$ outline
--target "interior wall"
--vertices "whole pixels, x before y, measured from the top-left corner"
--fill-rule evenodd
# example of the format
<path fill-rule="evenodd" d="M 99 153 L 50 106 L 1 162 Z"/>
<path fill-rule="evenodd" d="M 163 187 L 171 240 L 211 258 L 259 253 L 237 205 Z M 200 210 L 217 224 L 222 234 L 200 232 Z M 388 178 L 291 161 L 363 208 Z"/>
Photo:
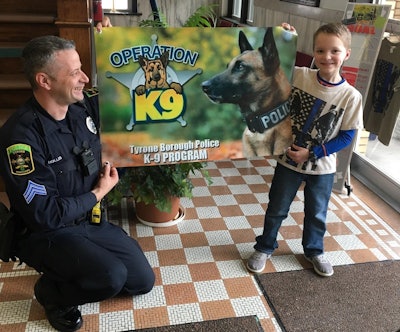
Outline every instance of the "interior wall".
<path fill-rule="evenodd" d="M 343 10 L 343 8 L 345 8 L 348 2 L 347 0 L 334 0 L 336 1 L 328 0 L 320 0 L 320 8 L 338 10 Z"/>
<path fill-rule="evenodd" d="M 341 21 L 347 2 L 343 3 L 342 10 L 325 9 L 327 8 L 305 6 L 277 0 L 271 0 L 267 1 L 261 0 L 255 0 L 254 17 L 254 26 L 272 26 L 279 25 L 283 22 L 287 22 L 295 27 L 299 34 L 298 39 L 298 51 L 312 55 L 312 38 L 310 38 L 320 25 L 325 24 L 325 23 Z M 335 0 L 339 2 L 344 0 Z"/>

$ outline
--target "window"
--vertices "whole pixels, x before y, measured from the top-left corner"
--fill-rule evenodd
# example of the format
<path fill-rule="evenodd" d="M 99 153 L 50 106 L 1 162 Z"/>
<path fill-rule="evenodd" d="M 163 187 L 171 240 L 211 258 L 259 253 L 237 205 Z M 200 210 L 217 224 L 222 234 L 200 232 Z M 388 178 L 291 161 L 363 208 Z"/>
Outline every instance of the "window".
<path fill-rule="evenodd" d="M 253 22 L 254 8 L 254 0 L 230 0 L 229 7 L 230 9 L 231 7 L 231 13 L 229 13 L 231 17 L 238 20 L 242 23 L 244 24 Z"/>
<path fill-rule="evenodd" d="M 375 3 L 377 3 L 385 5 L 390 5 L 392 6 L 391 11 L 389 18 L 400 19 L 400 0 L 375 0 L 374 4 Z"/>
<path fill-rule="evenodd" d="M 127 0 L 102 0 L 102 7 L 105 12 L 128 11 L 132 12 L 132 6 L 131 1 Z M 136 2 L 137 4 L 137 1 L 133 1 Z"/>
<path fill-rule="evenodd" d="M 247 17 L 248 22 L 253 22 L 254 14 L 254 0 L 249 0 L 248 9 L 248 19 Z"/>
<path fill-rule="evenodd" d="M 241 12 L 242 0 L 234 0 L 233 3 L 234 3 L 232 16 L 236 18 L 240 19 L 241 16 Z"/>

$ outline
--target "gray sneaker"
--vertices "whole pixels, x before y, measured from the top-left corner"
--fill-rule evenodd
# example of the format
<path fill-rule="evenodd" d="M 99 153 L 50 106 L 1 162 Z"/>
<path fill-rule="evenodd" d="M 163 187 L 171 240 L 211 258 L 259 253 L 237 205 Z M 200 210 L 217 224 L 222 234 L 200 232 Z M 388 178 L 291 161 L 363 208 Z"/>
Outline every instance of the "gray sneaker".
<path fill-rule="evenodd" d="M 331 264 L 324 254 L 321 254 L 321 255 L 310 257 L 305 256 L 305 258 L 313 264 L 314 269 L 316 273 L 322 276 L 327 277 L 334 275 L 334 271 Z"/>
<path fill-rule="evenodd" d="M 262 253 L 262 252 L 255 250 L 255 251 L 248 260 L 247 263 L 247 269 L 251 271 L 251 272 L 258 273 L 263 271 L 265 267 L 266 263 L 266 262 L 271 256 L 271 254 Z"/>

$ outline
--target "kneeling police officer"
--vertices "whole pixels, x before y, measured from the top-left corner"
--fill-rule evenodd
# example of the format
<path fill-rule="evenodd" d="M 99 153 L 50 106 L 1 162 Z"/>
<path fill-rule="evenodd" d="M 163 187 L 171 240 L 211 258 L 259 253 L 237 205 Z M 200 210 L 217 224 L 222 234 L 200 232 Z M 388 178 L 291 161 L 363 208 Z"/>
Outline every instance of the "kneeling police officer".
<path fill-rule="evenodd" d="M 6 190 L 10 200 L 11 210 L 23 231 L 17 241 L 16 256 L 23 262 L 37 270 L 41 275 L 34 287 L 36 299 L 44 308 L 50 324 L 59 331 L 76 331 L 82 326 L 82 317 L 77 305 L 105 300 L 121 293 L 134 295 L 147 293 L 153 288 L 155 279 L 153 271 L 137 242 L 117 226 L 106 221 L 105 216 L 100 214 L 99 204 L 105 195 L 115 186 L 119 179 L 117 169 L 106 162 L 102 165 L 97 97 L 96 93 L 88 93 L 83 89 L 89 80 L 81 68 L 80 58 L 73 42 L 54 36 L 45 36 L 32 39 L 23 50 L 24 68 L 34 95 L 0 128 L 0 172 L 6 184 Z"/>

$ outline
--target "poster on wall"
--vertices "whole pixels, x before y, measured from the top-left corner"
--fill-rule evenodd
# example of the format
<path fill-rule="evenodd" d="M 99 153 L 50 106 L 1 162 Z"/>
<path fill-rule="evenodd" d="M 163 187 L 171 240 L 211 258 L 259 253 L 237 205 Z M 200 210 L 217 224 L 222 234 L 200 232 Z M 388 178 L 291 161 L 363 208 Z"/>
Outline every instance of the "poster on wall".
<path fill-rule="evenodd" d="M 351 56 L 346 62 L 342 69 L 342 73 L 346 80 L 360 91 L 364 98 L 364 102 L 367 95 L 381 43 L 389 17 L 391 6 L 387 5 L 361 4 L 349 3 L 344 14 L 343 22 L 347 25 L 352 34 Z"/>
<path fill-rule="evenodd" d="M 359 90 L 363 97 L 363 106 L 367 97 L 368 91 L 373 74 L 381 43 L 385 31 L 389 16 L 391 7 L 390 5 L 380 5 L 361 3 L 348 3 L 347 7 L 344 13 L 343 21 L 347 26 L 351 32 L 352 36 L 351 55 L 342 68 L 342 74 L 348 82 Z M 334 191 L 341 192 L 345 189 L 347 176 L 352 153 L 356 141 L 353 144 L 338 153 L 336 178 L 334 186 Z M 348 193 L 351 188 L 347 187 Z"/>
<path fill-rule="evenodd" d="M 96 60 L 102 134 L 102 152 L 105 159 L 112 160 L 117 167 L 126 167 L 167 164 L 194 161 L 203 161 L 279 155 L 291 144 L 292 137 L 288 103 L 291 89 L 291 79 L 296 53 L 297 37 L 279 27 L 257 28 L 252 27 L 232 28 L 162 28 L 111 27 L 95 35 Z"/>

